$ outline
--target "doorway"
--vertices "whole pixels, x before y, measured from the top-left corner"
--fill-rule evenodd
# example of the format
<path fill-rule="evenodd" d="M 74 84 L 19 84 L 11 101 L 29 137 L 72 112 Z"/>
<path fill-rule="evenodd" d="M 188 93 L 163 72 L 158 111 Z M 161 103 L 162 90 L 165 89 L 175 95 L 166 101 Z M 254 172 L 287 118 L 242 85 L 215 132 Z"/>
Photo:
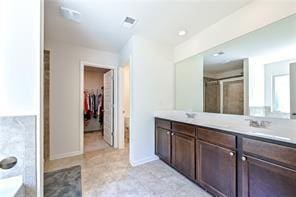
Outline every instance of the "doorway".
<path fill-rule="evenodd" d="M 124 120 L 123 118 L 124 124 L 123 122 L 124 128 L 124 134 L 123 132 L 124 138 L 124 147 L 127 148 L 128 148 L 130 140 L 130 119 L 131 121 L 130 114 L 130 74 L 130 67 L 129 65 L 125 65 L 122 70 L 123 84 L 123 114 Z"/>
<path fill-rule="evenodd" d="M 81 135 L 81 149 L 83 153 L 95 151 L 104 149 L 112 147 L 116 147 L 115 132 L 116 122 L 115 118 L 116 116 L 116 112 L 115 108 L 116 102 L 115 95 L 116 91 L 116 85 L 115 81 L 116 69 L 112 67 L 99 65 L 95 64 L 86 63 L 82 63 L 81 66 L 81 108 L 80 112 L 81 114 L 81 121 L 80 125 Z"/>

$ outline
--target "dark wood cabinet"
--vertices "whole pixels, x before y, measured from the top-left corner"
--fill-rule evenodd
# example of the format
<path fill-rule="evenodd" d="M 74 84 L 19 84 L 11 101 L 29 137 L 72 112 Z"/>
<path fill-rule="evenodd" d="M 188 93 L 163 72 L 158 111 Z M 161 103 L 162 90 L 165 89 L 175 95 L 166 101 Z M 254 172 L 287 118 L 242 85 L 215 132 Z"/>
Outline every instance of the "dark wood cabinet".
<path fill-rule="evenodd" d="M 166 120 L 156 119 L 155 122 L 155 154 L 159 156 L 162 160 L 170 164 L 171 162 L 171 122 Z"/>
<path fill-rule="evenodd" d="M 199 183 L 201 185 L 213 194 L 217 196 L 223 196 L 236 197 L 236 155 L 234 151 L 226 148 L 199 140 L 197 140 L 196 152 L 197 156 L 197 161 L 196 165 L 197 171 L 197 180 Z"/>
<path fill-rule="evenodd" d="M 271 162 L 266 161 L 253 157 L 245 155 L 241 158 L 245 161 L 242 161 L 242 180 L 243 178 L 242 185 L 243 189 L 242 190 L 243 194 L 241 195 L 244 197 L 296 197 L 296 171 Z"/>
<path fill-rule="evenodd" d="M 259 196 L 266 197 L 275 197 L 282 196 L 289 197 L 296 196 L 296 149 L 284 146 L 261 141 L 245 138 L 243 139 L 242 148 L 243 154 L 241 158 L 242 180 L 242 197 L 255 197 Z"/>
<path fill-rule="evenodd" d="M 189 178 L 193 180 L 195 179 L 195 138 L 181 134 L 182 133 L 172 133 L 172 166 Z"/>
<path fill-rule="evenodd" d="M 157 155 L 163 160 L 168 163 L 172 162 L 171 161 L 171 131 L 158 127 L 156 129 L 156 150 L 155 148 L 156 155 Z"/>
<path fill-rule="evenodd" d="M 155 153 L 164 161 L 168 164 L 215 196 L 232 197 L 292 197 L 296 196 L 296 145 L 269 140 L 262 138 L 257 138 L 210 128 L 161 119 L 156 118 L 155 123 Z"/>

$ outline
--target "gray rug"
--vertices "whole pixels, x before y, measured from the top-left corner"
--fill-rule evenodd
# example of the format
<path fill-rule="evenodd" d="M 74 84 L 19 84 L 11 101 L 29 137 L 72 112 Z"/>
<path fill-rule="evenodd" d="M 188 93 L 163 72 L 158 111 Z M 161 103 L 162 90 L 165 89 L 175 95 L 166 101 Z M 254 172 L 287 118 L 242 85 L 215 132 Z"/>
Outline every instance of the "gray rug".
<path fill-rule="evenodd" d="M 44 196 L 47 197 L 80 197 L 82 196 L 81 191 L 81 166 L 75 166 L 68 168 L 59 170 L 51 172 L 48 172 L 44 174 Z"/>

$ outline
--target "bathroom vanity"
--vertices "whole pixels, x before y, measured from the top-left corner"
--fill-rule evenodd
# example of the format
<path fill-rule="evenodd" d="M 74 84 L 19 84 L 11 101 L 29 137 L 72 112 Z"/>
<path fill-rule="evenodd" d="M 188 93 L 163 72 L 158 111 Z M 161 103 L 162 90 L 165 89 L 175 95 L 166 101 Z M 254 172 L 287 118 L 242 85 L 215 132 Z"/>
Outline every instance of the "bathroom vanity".
<path fill-rule="evenodd" d="M 280 196 L 291 197 L 296 195 L 296 148 L 295 137 L 296 130 L 290 134 L 292 139 L 279 136 L 271 136 L 269 129 L 252 128 L 247 125 L 231 127 L 231 121 L 226 124 L 230 124 L 223 127 L 223 122 L 219 116 L 207 114 L 204 118 L 201 112 L 197 117 L 193 118 L 173 116 L 168 116 L 161 114 L 155 115 L 155 153 L 159 158 L 210 193 L 216 196 L 240 196 L 244 197 L 263 196 Z M 231 120 L 239 123 L 241 119 L 238 120 Z"/>

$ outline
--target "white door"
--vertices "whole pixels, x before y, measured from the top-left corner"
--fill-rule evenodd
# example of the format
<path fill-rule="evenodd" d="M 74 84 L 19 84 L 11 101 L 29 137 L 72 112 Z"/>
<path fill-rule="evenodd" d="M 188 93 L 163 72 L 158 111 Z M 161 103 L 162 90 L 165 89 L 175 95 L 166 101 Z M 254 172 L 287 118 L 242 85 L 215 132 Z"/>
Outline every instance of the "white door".
<path fill-rule="evenodd" d="M 104 74 L 104 104 L 103 102 L 104 108 L 104 132 L 104 140 L 109 144 L 112 146 L 113 146 L 113 112 L 114 114 L 113 107 L 113 97 L 114 93 L 113 88 L 114 90 L 113 77 L 113 70 L 111 70 Z"/>
<path fill-rule="evenodd" d="M 290 66 L 290 109 L 291 119 L 296 119 L 296 61 L 295 63 L 291 63 Z"/>

